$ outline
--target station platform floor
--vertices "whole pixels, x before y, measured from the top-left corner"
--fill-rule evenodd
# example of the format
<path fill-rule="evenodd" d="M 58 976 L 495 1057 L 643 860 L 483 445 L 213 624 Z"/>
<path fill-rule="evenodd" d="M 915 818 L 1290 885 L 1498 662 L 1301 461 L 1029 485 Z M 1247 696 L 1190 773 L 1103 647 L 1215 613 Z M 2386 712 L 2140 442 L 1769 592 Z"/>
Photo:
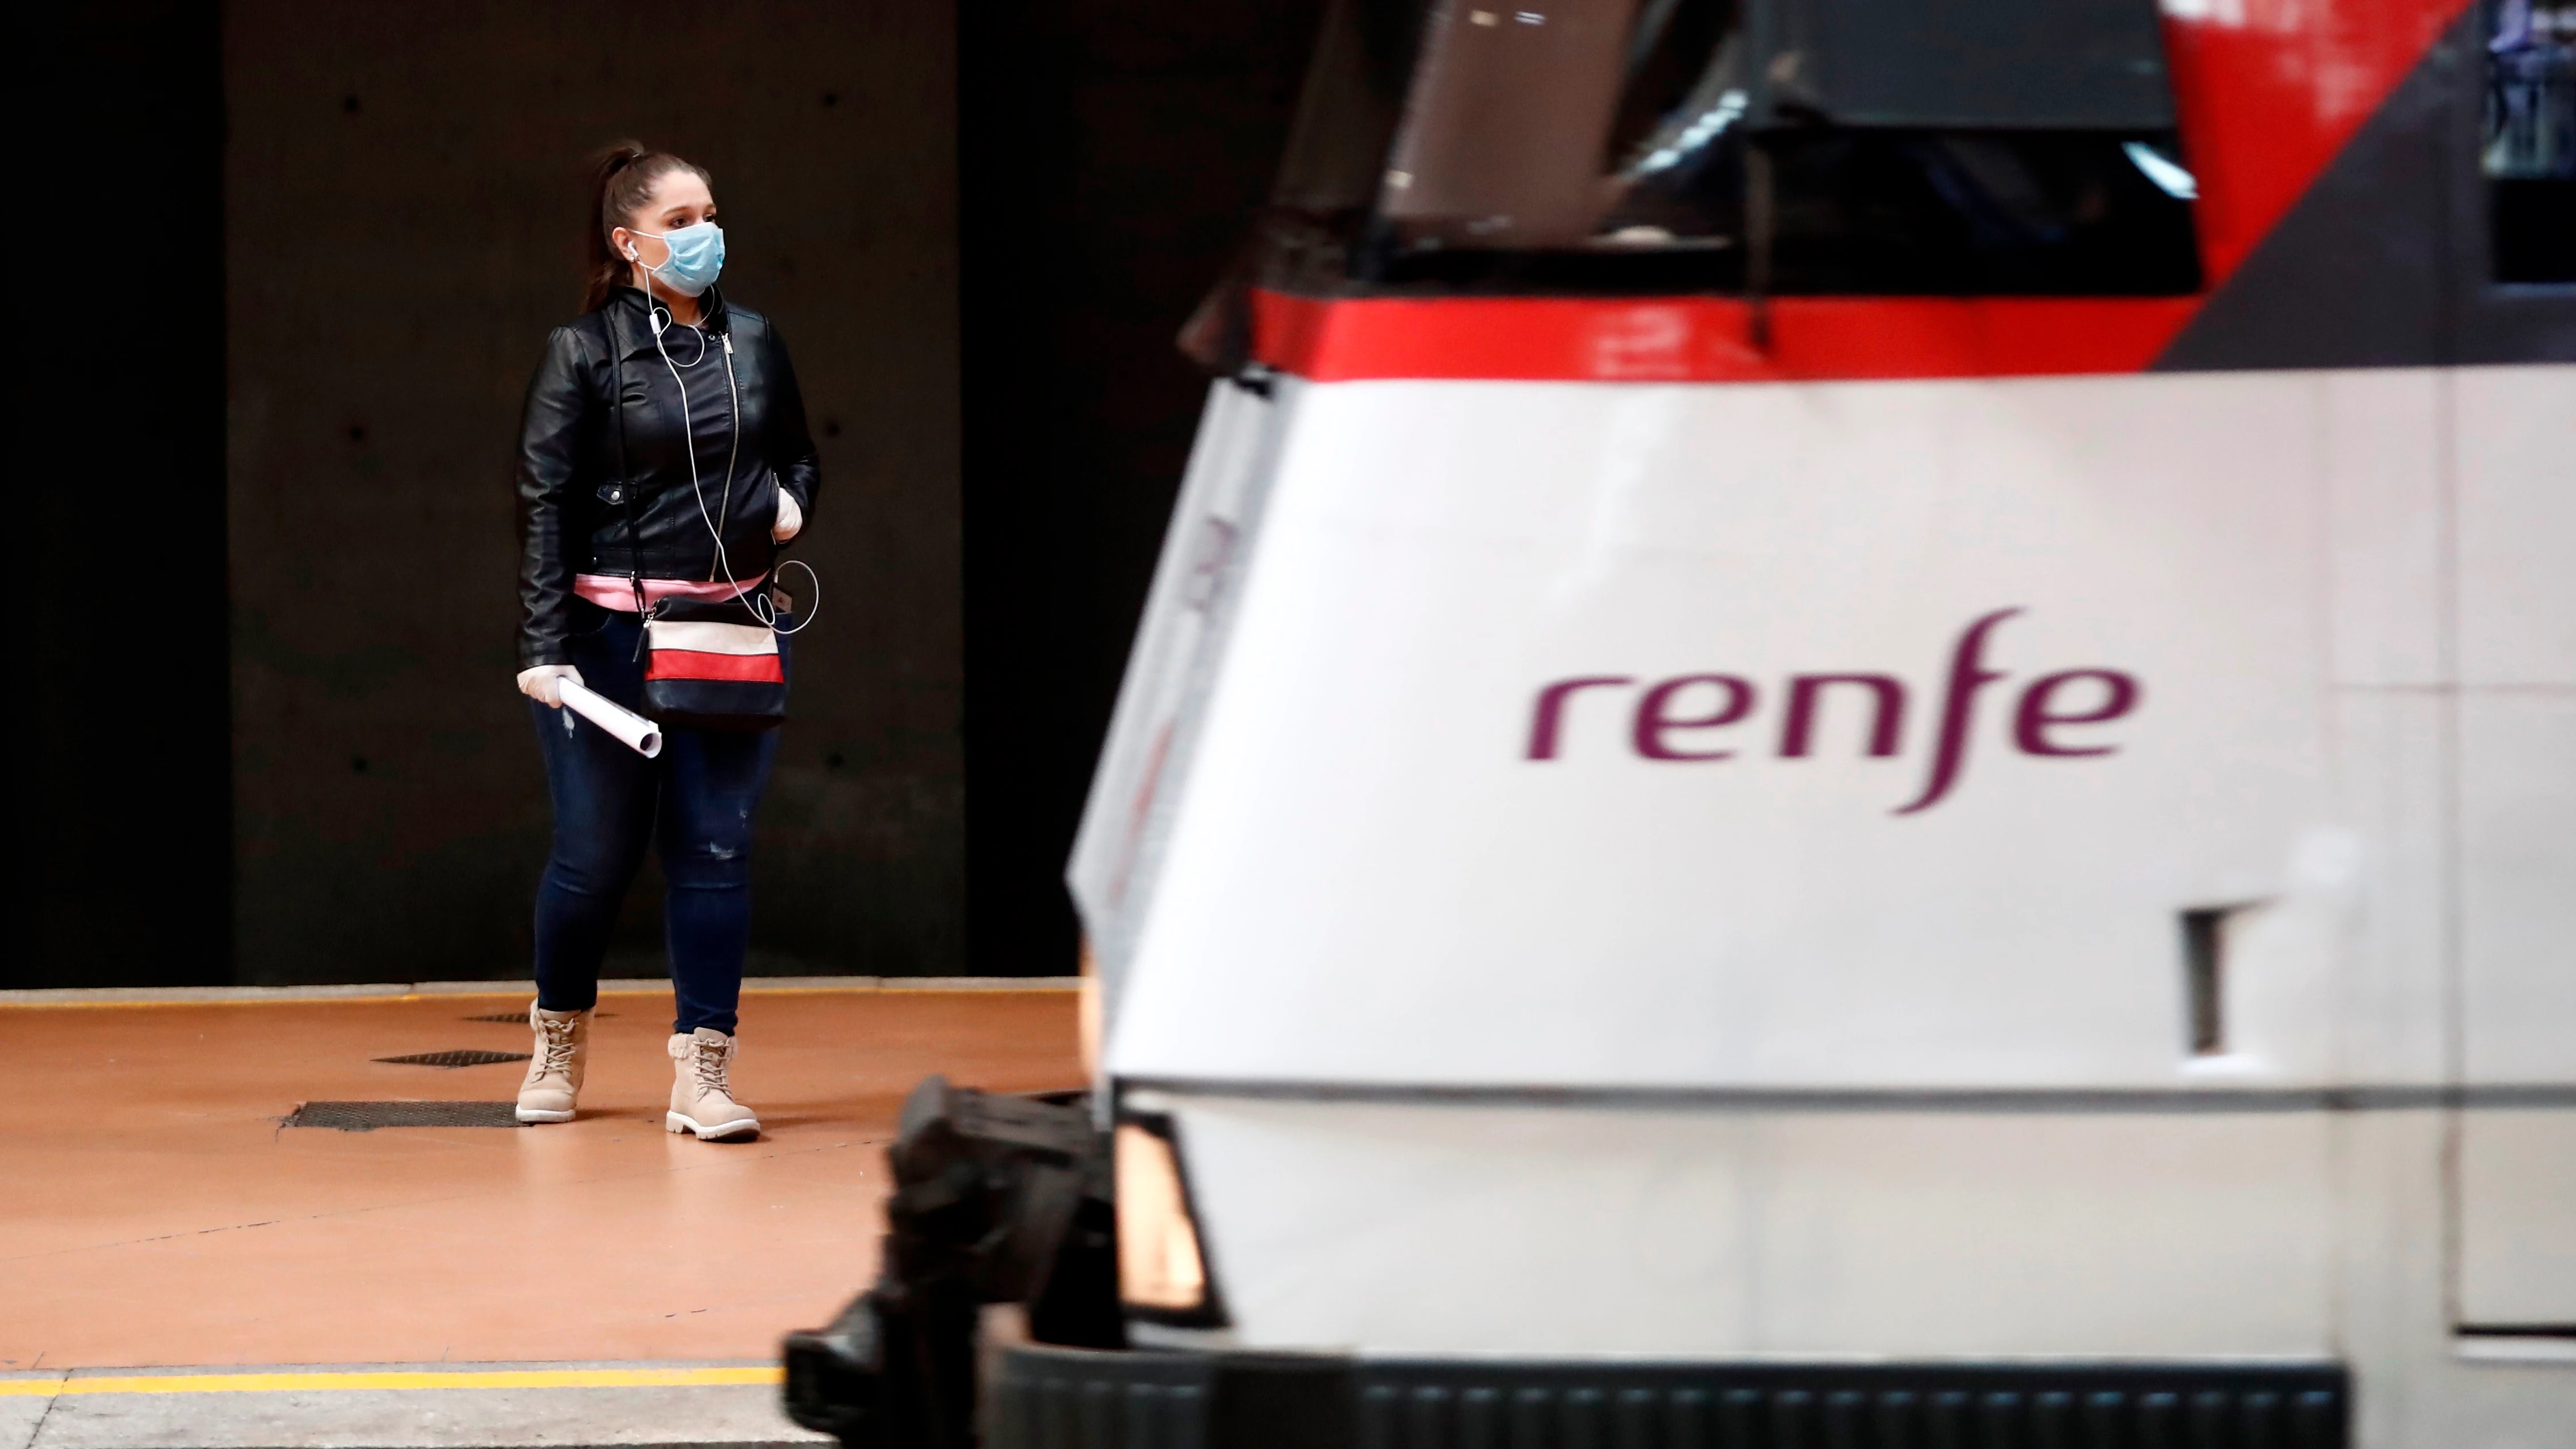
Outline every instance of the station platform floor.
<path fill-rule="evenodd" d="M 903 1095 L 926 1074 L 1000 1091 L 1079 1085 L 1075 991 L 1052 983 L 968 989 L 824 987 L 746 992 L 734 1081 L 766 1129 L 750 1144 L 708 1144 L 663 1131 L 670 1007 L 667 987 L 604 992 L 578 1121 L 547 1127 L 385 1127 L 362 1132 L 284 1125 L 299 1103 L 318 1101 L 509 1101 L 525 1067 L 519 1060 L 441 1069 L 379 1059 L 449 1051 L 526 1053 L 525 1025 L 479 1018 L 525 1012 L 526 987 L 434 988 L 332 999 L 0 1003 L 0 1380 L 13 1402 L 117 1370 L 362 1365 L 506 1371 L 511 1364 L 641 1365 L 746 1389 L 767 1376 L 783 1332 L 823 1322 L 875 1273 L 886 1145 Z"/>

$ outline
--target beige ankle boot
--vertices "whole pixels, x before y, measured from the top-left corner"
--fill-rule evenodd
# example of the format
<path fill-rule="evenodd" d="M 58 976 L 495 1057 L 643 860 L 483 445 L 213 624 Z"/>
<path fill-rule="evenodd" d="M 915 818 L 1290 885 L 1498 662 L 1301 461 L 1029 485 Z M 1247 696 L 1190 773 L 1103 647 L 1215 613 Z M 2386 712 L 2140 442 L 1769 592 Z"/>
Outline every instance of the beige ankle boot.
<path fill-rule="evenodd" d="M 534 1036 L 530 1065 L 518 1095 L 515 1114 L 518 1122 L 530 1124 L 568 1122 L 575 1117 L 576 1099 L 583 1080 L 590 1011 L 556 1012 L 545 1010 L 531 1002 L 530 1023 Z"/>
<path fill-rule="evenodd" d="M 701 1140 L 730 1140 L 757 1136 L 761 1126 L 752 1111 L 731 1099 L 728 1068 L 738 1049 L 737 1038 L 703 1026 L 692 1033 L 670 1037 L 666 1048 L 675 1061 L 675 1081 L 665 1127 L 672 1133 L 693 1133 Z"/>

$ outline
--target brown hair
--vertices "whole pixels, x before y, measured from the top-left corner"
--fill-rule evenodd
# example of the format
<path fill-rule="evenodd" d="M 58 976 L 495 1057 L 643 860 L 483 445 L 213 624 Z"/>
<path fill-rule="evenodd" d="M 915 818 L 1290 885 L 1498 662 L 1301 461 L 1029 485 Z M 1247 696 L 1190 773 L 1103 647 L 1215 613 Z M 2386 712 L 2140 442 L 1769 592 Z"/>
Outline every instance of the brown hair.
<path fill-rule="evenodd" d="M 589 262 L 584 312 L 596 311 L 607 303 L 615 287 L 631 280 L 630 264 L 614 247 L 610 236 L 615 227 L 624 226 L 646 204 L 662 176 L 685 170 L 712 186 L 712 176 L 703 168 L 670 153 L 648 151 L 632 140 L 609 146 L 594 158 L 591 213 L 587 247 Z"/>

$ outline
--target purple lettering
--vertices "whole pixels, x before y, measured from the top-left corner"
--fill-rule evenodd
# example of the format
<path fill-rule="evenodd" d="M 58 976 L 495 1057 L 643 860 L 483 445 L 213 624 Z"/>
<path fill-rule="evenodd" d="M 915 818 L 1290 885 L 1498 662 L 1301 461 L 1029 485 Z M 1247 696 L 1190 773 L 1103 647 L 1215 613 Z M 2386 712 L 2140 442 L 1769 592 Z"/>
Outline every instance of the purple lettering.
<path fill-rule="evenodd" d="M 1627 723 L 1634 754 L 1652 761 L 1722 761 L 1744 752 L 1705 732 L 1743 724 L 1754 716 L 1770 685 L 1743 675 L 1705 671 L 1647 681 L 1627 675 L 1584 675 L 1550 682 L 1536 693 L 1525 758 L 1548 761 L 1559 757 L 1576 695 L 1589 688 L 1640 687 Z M 2018 691 L 2011 708 L 2011 740 L 2022 754 L 2044 758 L 2088 758 L 2117 754 L 2124 746 L 2116 740 L 2094 743 L 2085 728 L 2126 718 L 2140 707 L 2146 684 L 2134 673 L 2106 666 L 2064 669 L 2036 676 Z M 1921 813 L 1945 801 L 1965 781 L 1975 741 L 1979 692 L 2010 677 L 2010 671 L 1987 665 L 1990 646 L 2004 622 L 2028 610 L 2018 606 L 1994 609 L 1973 619 L 1953 640 L 1927 766 L 1916 797 L 1891 812 L 1899 816 Z M 1865 691 L 1872 708 L 1862 752 L 1867 758 L 1895 758 L 1906 748 L 1913 684 L 1889 673 L 1850 671 L 1789 674 L 1779 687 L 1786 691 L 1777 754 L 1787 760 L 1815 755 L 1828 711 L 1857 709 L 1857 703 L 1831 704 L 1833 699 Z"/>
<path fill-rule="evenodd" d="M 1954 648 L 1935 755 L 1927 782 L 1920 797 L 1892 813 L 1916 813 L 1932 807 L 1947 795 L 1964 773 L 1976 692 L 2005 675 L 1982 668 L 1982 653 L 1989 632 L 2004 620 L 2023 610 L 2016 606 L 1991 612 L 1971 623 Z"/>
<path fill-rule="evenodd" d="M 1568 699 L 1575 692 L 1588 687 L 1626 685 L 1634 682 L 1632 676 L 1587 676 L 1558 681 L 1543 688 L 1537 699 L 1526 757 L 1533 760 L 1554 759 L 1557 754 L 1561 717 Z"/>
<path fill-rule="evenodd" d="M 1721 674 L 1686 675 L 1658 683 L 1639 699 L 1631 734 L 1637 754 L 1656 760 L 1717 760 L 1732 757 L 1732 750 L 1685 751 L 1672 749 L 1663 742 L 1667 730 L 1716 728 L 1738 722 L 1754 709 L 1756 687 L 1740 677 Z M 1664 713 L 1671 697 L 1694 684 L 1714 684 L 1725 698 L 1714 713 L 1697 717 L 1673 718 Z"/>
<path fill-rule="evenodd" d="M 2046 734 L 2053 727 L 2107 722 L 2129 713 L 2138 702 L 2142 690 L 2136 677 L 2121 671 L 2106 669 L 2076 669 L 2049 674 L 2032 682 L 2021 696 L 2015 716 L 2015 742 L 2025 754 L 2054 757 L 2104 756 L 2115 752 L 2118 745 L 2070 746 L 2053 743 Z M 2049 699 L 2060 687 L 2082 679 L 2100 680 L 2105 697 L 2095 709 L 2079 713 L 2052 713 Z"/>
<path fill-rule="evenodd" d="M 1783 729 L 1781 752 L 1783 757 L 1803 757 L 1809 754 L 1818 702 L 1825 686 L 1838 683 L 1864 685 L 1872 691 L 1876 704 L 1867 754 L 1876 757 L 1896 755 L 1905 711 L 1905 690 L 1899 681 L 1883 674 L 1853 674 L 1794 675 L 1790 682 L 1790 697 Z"/>

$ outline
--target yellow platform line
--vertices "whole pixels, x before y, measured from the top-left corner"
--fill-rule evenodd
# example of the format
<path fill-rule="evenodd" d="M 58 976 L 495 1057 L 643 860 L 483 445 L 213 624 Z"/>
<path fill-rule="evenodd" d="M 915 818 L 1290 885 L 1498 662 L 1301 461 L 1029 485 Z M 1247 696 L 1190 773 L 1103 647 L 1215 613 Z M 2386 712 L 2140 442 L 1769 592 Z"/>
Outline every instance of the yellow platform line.
<path fill-rule="evenodd" d="M 439 1371 L 378 1371 L 124 1375 L 81 1378 L 0 1380 L 0 1396 L 383 1390 L 698 1387 L 710 1386 L 775 1385 L 783 1382 L 783 1370 L 775 1366 Z"/>

